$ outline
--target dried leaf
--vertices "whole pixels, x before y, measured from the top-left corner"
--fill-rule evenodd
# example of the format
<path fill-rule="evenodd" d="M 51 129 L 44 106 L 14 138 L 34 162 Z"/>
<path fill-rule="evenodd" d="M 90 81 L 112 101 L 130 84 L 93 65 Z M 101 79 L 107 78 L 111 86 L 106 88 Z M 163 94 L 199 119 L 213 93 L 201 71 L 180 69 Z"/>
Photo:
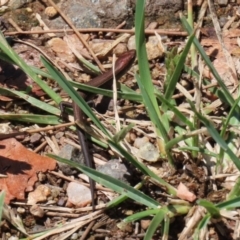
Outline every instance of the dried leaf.
<path fill-rule="evenodd" d="M 9 203 L 11 199 L 25 200 L 25 190 L 32 190 L 32 186 L 37 180 L 37 173 L 41 171 L 43 172 L 55 169 L 56 164 L 55 160 L 45 156 L 41 156 L 27 149 L 14 138 L 4 140 L 0 141 L 0 161 L 1 165 L 0 170 L 0 174 L 6 174 L 8 178 L 0 178 L 0 190 L 5 190 L 6 192 L 5 203 Z"/>

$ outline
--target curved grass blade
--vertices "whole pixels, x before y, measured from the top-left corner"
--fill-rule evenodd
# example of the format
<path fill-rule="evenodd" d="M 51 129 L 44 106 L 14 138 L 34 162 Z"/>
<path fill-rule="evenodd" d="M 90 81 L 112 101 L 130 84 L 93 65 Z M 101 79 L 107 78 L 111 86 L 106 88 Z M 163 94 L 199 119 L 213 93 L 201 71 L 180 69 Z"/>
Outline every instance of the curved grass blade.
<path fill-rule="evenodd" d="M 125 138 L 126 134 L 136 125 L 132 123 L 130 124 L 126 127 L 122 128 L 118 133 L 114 135 L 113 140 L 114 141 L 117 143 L 118 143 Z"/>
<path fill-rule="evenodd" d="M 2 190 L 0 194 L 0 222 L 2 220 L 2 216 L 4 204 L 5 194 L 5 190 Z"/>
<path fill-rule="evenodd" d="M 210 215 L 214 218 L 219 218 L 221 217 L 219 208 L 216 206 L 211 202 L 204 199 L 200 199 L 202 200 L 198 200 L 197 202 L 199 205 L 204 207 Z"/>
<path fill-rule="evenodd" d="M 166 133 L 167 129 L 158 128 L 157 120 L 161 118 L 161 116 L 156 98 L 154 94 L 154 88 L 151 77 L 147 55 L 145 44 L 145 39 L 144 28 L 145 30 L 144 21 L 144 11 L 145 1 L 137 1 L 136 4 L 135 25 L 136 45 L 136 49 L 139 69 L 139 73 L 140 77 L 137 77 L 137 81 L 139 86 L 141 90 L 141 94 L 143 95 L 143 101 L 146 108 L 148 112 L 150 118 L 153 123 L 157 133 L 158 137 L 163 137 L 164 141 L 169 138 Z M 144 99 L 146 95 L 148 99 Z M 145 92 L 143 94 L 143 88 Z M 149 104 L 150 101 L 151 107 Z M 152 113 L 153 110 L 153 115 Z"/>
<path fill-rule="evenodd" d="M 211 218 L 211 215 L 210 214 L 206 214 L 203 218 L 199 223 L 196 229 L 195 230 L 194 236 L 194 240 L 199 240 L 199 236 L 200 230 L 204 229 L 207 225 Z"/>
<path fill-rule="evenodd" d="M 69 81 L 69 84 L 70 82 L 72 86 L 76 87 L 81 90 L 84 91 L 96 94 L 98 94 L 109 97 L 113 98 L 113 94 L 112 90 L 108 90 L 100 88 L 89 86 L 85 84 L 78 83 L 73 81 Z M 121 84 L 120 86 L 120 90 L 122 91 L 118 91 L 117 94 L 119 99 L 127 99 L 132 101 L 141 102 L 142 102 L 142 96 L 134 91 L 125 91 L 124 85 Z"/>
<path fill-rule="evenodd" d="M 234 100 L 223 81 L 211 62 L 211 61 L 205 52 L 203 48 L 197 39 L 196 40 L 195 36 L 193 42 L 195 46 L 204 60 L 207 65 L 211 71 L 213 75 L 216 79 L 222 90 L 225 97 L 230 106 L 231 106 L 234 104 Z M 188 33 L 189 34 L 193 33 L 192 32 L 192 29 L 184 16 L 181 16 L 181 20 L 184 27 Z M 239 109 L 238 110 L 239 112 Z"/>
<path fill-rule="evenodd" d="M 131 154 L 118 144 L 111 140 L 108 141 L 108 142 L 110 146 L 114 149 L 128 161 L 132 163 L 132 164 L 144 174 L 151 177 L 152 178 L 166 188 L 167 192 L 175 196 L 176 194 L 176 189 L 159 177 L 148 168 L 142 163 L 136 160 Z"/>
<path fill-rule="evenodd" d="M 59 117 L 52 115 L 46 115 L 28 114 L 0 114 L 0 119 L 10 120 L 23 122 L 41 124 L 52 125 L 56 125 L 61 123 L 59 119 Z"/>
<path fill-rule="evenodd" d="M 225 201 L 221 203 L 216 204 L 216 207 L 220 209 L 226 209 L 239 208 L 240 206 L 240 197 L 237 197 L 230 200 L 226 201 Z"/>
<path fill-rule="evenodd" d="M 153 104 L 154 104 L 151 100 L 151 98 L 147 91 L 146 91 L 145 87 L 140 79 L 138 75 L 136 75 L 136 77 L 143 99 L 143 101 L 150 118 L 156 129 L 160 130 L 161 135 L 166 143 L 169 139 L 166 129 L 170 128 L 169 127 L 169 123 L 168 122 L 162 123 L 160 116 L 159 110 L 156 111 L 156 109 Z"/>
<path fill-rule="evenodd" d="M 58 157 L 51 154 L 47 155 L 59 161 L 65 163 L 81 171 L 87 175 L 89 177 L 95 181 L 117 192 L 121 194 L 124 194 L 135 201 L 144 205 L 150 208 L 157 208 L 159 205 L 159 203 L 153 199 L 136 189 L 114 178 L 107 175 L 101 173 L 93 169 L 87 167 L 81 164 Z"/>
<path fill-rule="evenodd" d="M 187 151 L 193 151 L 200 152 L 200 153 L 208 155 L 213 157 L 218 158 L 218 154 L 216 154 L 212 152 L 211 152 L 208 150 L 202 147 L 196 147 L 186 146 L 184 147 L 179 147 L 178 150 Z"/>
<path fill-rule="evenodd" d="M 227 200 L 231 200 L 237 197 L 240 197 L 240 178 L 239 176 L 237 180 L 236 180 L 234 185 L 230 192 L 227 196 Z"/>
<path fill-rule="evenodd" d="M 134 222 L 146 217 L 153 216 L 151 215 L 156 215 L 159 211 L 161 209 L 152 209 L 148 210 L 139 212 L 127 217 L 128 218 L 123 219 L 123 222 L 127 223 L 132 222 Z"/>
<path fill-rule="evenodd" d="M 41 58 L 42 61 L 44 65 L 52 76 L 54 80 L 58 82 L 58 83 L 69 95 L 72 99 L 82 110 L 94 123 L 106 136 L 110 137 L 110 135 L 108 132 L 98 119 L 89 106 L 84 100 L 78 93 L 65 78 L 62 74 L 53 67 L 45 58 Z"/>
<path fill-rule="evenodd" d="M 4 88 L 0 88 L 0 94 L 7 95 L 7 96 L 11 95 L 13 96 L 17 96 L 21 98 L 31 104 L 31 105 L 43 110 L 52 114 L 59 116 L 61 112 L 60 111 L 59 109 L 52 106 L 46 103 L 28 95 L 23 93 L 19 91 Z"/>
<path fill-rule="evenodd" d="M 162 221 L 163 221 L 166 214 L 167 214 L 166 210 L 162 209 L 160 209 L 158 213 L 155 215 L 148 228 L 144 237 L 144 240 L 147 240 L 152 239 L 155 232 L 160 225 Z"/>
<path fill-rule="evenodd" d="M 128 196 L 125 194 L 121 194 L 121 195 L 115 198 L 108 203 L 106 204 L 106 208 L 109 209 L 117 206 L 121 203 L 125 201 L 127 198 L 128 200 Z M 144 184 L 146 182 L 145 178 L 143 181 L 139 183 L 135 186 L 134 187 L 134 188 L 139 190 Z"/>
<path fill-rule="evenodd" d="M 194 126 L 192 122 L 188 120 L 190 119 L 188 118 L 184 115 L 174 106 L 169 102 L 171 101 L 167 101 L 165 97 L 161 95 L 158 91 L 155 91 L 156 96 L 162 103 L 163 104 L 167 106 L 168 108 L 169 109 L 174 112 L 177 117 L 191 129 L 189 130 L 194 130 Z"/>
<path fill-rule="evenodd" d="M 13 63 L 19 67 L 35 82 L 40 86 L 42 90 L 48 94 L 56 103 L 58 103 L 62 101 L 60 96 L 54 91 L 43 81 L 42 81 L 32 69 L 32 68 L 25 63 L 18 55 L 9 45 L 6 40 L 1 31 L 0 32 L 0 49 L 11 59 Z"/>
<path fill-rule="evenodd" d="M 207 128 L 209 133 L 213 138 L 220 146 L 227 155 L 228 153 L 229 158 L 233 161 L 237 168 L 240 170 L 240 162 L 238 158 L 229 147 L 226 142 L 222 139 L 220 135 L 214 127 L 209 120 L 196 111 L 195 106 L 189 100 L 188 102 L 192 109 L 199 119 L 206 127 Z"/>
<path fill-rule="evenodd" d="M 170 102 L 171 99 L 174 92 L 176 88 L 176 85 L 179 80 L 181 74 L 184 67 L 184 65 L 186 58 L 188 54 L 194 38 L 195 38 L 195 33 L 192 33 L 189 38 L 185 47 L 179 59 L 176 67 L 172 76 L 166 89 L 166 91 L 164 95 L 165 99 Z M 165 104 L 163 105 L 162 106 L 162 110 L 166 112 L 167 108 Z"/>

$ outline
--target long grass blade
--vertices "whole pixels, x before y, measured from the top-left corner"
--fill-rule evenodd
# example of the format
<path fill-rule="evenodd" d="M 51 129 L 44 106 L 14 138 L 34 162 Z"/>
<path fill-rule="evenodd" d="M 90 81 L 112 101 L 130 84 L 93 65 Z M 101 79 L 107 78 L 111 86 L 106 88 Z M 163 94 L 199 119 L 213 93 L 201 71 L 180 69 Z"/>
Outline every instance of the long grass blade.
<path fill-rule="evenodd" d="M 81 171 L 87 175 L 92 179 L 97 182 L 121 194 L 125 194 L 130 198 L 134 200 L 139 203 L 143 204 L 148 207 L 151 208 L 157 208 L 159 205 L 159 203 L 153 199 L 136 189 L 110 176 L 101 173 L 93 169 L 87 167 L 81 164 L 61 158 L 60 157 L 49 154 L 49 156 L 57 160 L 58 161 L 65 163 Z"/>

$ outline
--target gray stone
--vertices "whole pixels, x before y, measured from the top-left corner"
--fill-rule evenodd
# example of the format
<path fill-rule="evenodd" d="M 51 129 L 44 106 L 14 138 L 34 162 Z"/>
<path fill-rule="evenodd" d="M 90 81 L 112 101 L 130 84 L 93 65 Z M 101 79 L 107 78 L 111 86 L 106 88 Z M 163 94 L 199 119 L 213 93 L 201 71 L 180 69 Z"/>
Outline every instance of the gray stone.
<path fill-rule="evenodd" d="M 60 157 L 77 162 L 82 163 L 83 165 L 84 161 L 83 156 L 81 152 L 76 148 L 69 144 L 65 144 L 67 145 L 64 145 L 59 154 Z M 58 162 L 59 168 L 64 174 L 68 175 L 72 175 L 77 173 L 77 171 L 73 168 L 72 168 L 68 165 L 64 163 Z"/>
<path fill-rule="evenodd" d="M 127 183 L 128 183 L 128 179 L 131 175 L 126 165 L 118 160 L 110 160 L 104 165 L 98 167 L 97 170 L 102 173 L 110 176 L 118 180 L 123 181 Z"/>
<path fill-rule="evenodd" d="M 146 0 L 145 11 L 145 16 L 149 16 L 151 17 L 155 16 L 166 15 L 171 12 L 173 13 L 183 9 L 183 0 L 163 0 L 159 1 L 153 0 Z M 136 0 L 131 0 L 133 10 L 135 8 Z"/>

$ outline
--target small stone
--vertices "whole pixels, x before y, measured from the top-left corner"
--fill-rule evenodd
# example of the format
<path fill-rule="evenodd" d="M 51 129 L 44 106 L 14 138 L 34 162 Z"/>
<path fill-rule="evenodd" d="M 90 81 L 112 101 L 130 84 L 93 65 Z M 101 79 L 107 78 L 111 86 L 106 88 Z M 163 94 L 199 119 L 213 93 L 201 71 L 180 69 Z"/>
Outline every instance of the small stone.
<path fill-rule="evenodd" d="M 78 235 L 79 234 L 75 233 L 73 234 L 72 235 L 70 239 L 72 240 L 74 240 L 78 239 Z"/>
<path fill-rule="evenodd" d="M 63 197 L 62 197 L 58 200 L 57 205 L 60 206 L 64 206 L 65 202 L 66 204 L 66 199 Z"/>
<path fill-rule="evenodd" d="M 67 188 L 68 203 L 70 203 L 76 206 L 77 207 L 83 207 L 90 203 L 92 199 L 91 193 L 90 189 L 79 183 L 74 182 L 70 182 Z"/>
<path fill-rule="evenodd" d="M 136 49 L 135 36 L 136 35 L 134 35 L 130 37 L 128 41 L 127 46 L 129 50 L 133 50 Z"/>
<path fill-rule="evenodd" d="M 45 185 L 39 185 L 34 191 L 29 193 L 28 198 L 28 204 L 32 204 L 31 205 L 35 204 L 39 202 L 43 202 L 47 200 L 47 198 L 51 193 L 51 191 L 49 187 Z"/>
<path fill-rule="evenodd" d="M 134 143 L 133 146 L 137 148 L 139 148 L 143 146 L 144 145 L 149 142 L 149 139 L 147 137 L 143 137 L 141 138 L 136 138 Z"/>
<path fill-rule="evenodd" d="M 69 144 L 65 144 L 67 145 L 64 145 L 59 154 L 60 157 L 77 162 L 79 162 L 83 164 L 84 162 L 82 153 L 76 148 Z M 67 164 L 59 162 L 58 163 L 59 169 L 66 175 L 72 175 L 77 173 L 76 169 L 75 169 L 71 167 Z"/>
<path fill-rule="evenodd" d="M 113 52 L 117 55 L 115 56 L 119 56 L 124 53 L 128 51 L 126 44 L 122 43 L 120 43 L 114 48 Z"/>
<path fill-rule="evenodd" d="M 33 133 L 35 134 L 31 135 L 30 140 L 30 142 L 34 144 L 40 141 L 41 137 L 42 137 L 41 134 L 37 133 Z"/>
<path fill-rule="evenodd" d="M 146 161 L 152 162 L 156 162 L 159 159 L 160 155 L 159 157 L 159 152 L 157 148 L 151 143 L 147 142 L 149 143 L 144 144 L 139 150 L 139 157 L 145 160 Z"/>
<path fill-rule="evenodd" d="M 45 181 L 47 177 L 45 176 L 47 175 L 41 172 L 38 173 L 38 178 L 39 182 L 41 182 Z"/>
<path fill-rule="evenodd" d="M 36 27 L 32 27 L 31 30 L 31 31 L 35 32 L 33 31 L 42 31 L 43 30 L 42 27 L 38 26 L 34 26 Z M 40 34 L 32 34 L 31 36 L 36 39 L 39 38 Z"/>
<path fill-rule="evenodd" d="M 18 206 L 17 211 L 19 214 L 22 214 L 26 212 L 25 208 L 19 207 Z"/>
<path fill-rule="evenodd" d="M 64 132 L 59 132 L 57 133 L 56 133 L 55 137 L 58 139 L 60 139 L 62 136 L 63 138 Z"/>
<path fill-rule="evenodd" d="M 50 18 L 51 18 L 55 17 L 58 13 L 56 9 L 54 7 L 50 6 L 46 8 L 44 12 L 45 12 L 46 15 Z"/>
<path fill-rule="evenodd" d="M 133 230 L 132 224 L 131 223 L 121 222 L 117 224 L 117 227 L 124 232 L 132 232 Z"/>
<path fill-rule="evenodd" d="M 156 29 L 158 26 L 158 22 L 152 22 L 148 25 L 147 29 Z"/>
<path fill-rule="evenodd" d="M 228 0 L 218 0 L 218 4 L 221 6 L 226 6 L 228 4 Z"/>
<path fill-rule="evenodd" d="M 130 216 L 134 214 L 133 210 L 124 210 L 123 213 L 128 216 Z"/>
<path fill-rule="evenodd" d="M 118 160 L 110 160 L 105 164 L 101 166 L 98 167 L 97 170 L 102 173 L 110 176 L 118 180 L 123 181 L 127 183 L 128 183 L 128 179 L 131 175 L 126 166 L 126 165 Z"/>
<path fill-rule="evenodd" d="M 38 205 L 34 205 L 30 207 L 30 212 L 33 216 L 40 217 L 40 218 L 44 216 L 44 210 L 40 207 Z"/>
<path fill-rule="evenodd" d="M 142 229 L 146 230 L 148 228 L 151 221 L 152 220 L 141 220 L 140 223 Z"/>
<path fill-rule="evenodd" d="M 162 45 L 159 41 L 159 39 L 155 36 L 150 36 L 147 43 L 146 44 L 146 48 L 147 52 L 148 60 L 157 59 L 155 58 L 163 57 L 165 49 L 164 51 L 164 47 L 163 49 Z"/>
<path fill-rule="evenodd" d="M 52 49 L 60 59 L 67 62 L 71 62 L 70 63 L 75 61 L 75 57 L 70 48 L 69 48 L 67 43 L 60 38 L 52 38 L 52 39 L 48 41 L 48 47 L 49 45 Z"/>
<path fill-rule="evenodd" d="M 11 236 L 11 237 L 7 239 L 9 240 L 19 240 L 19 238 L 15 236 Z"/>

